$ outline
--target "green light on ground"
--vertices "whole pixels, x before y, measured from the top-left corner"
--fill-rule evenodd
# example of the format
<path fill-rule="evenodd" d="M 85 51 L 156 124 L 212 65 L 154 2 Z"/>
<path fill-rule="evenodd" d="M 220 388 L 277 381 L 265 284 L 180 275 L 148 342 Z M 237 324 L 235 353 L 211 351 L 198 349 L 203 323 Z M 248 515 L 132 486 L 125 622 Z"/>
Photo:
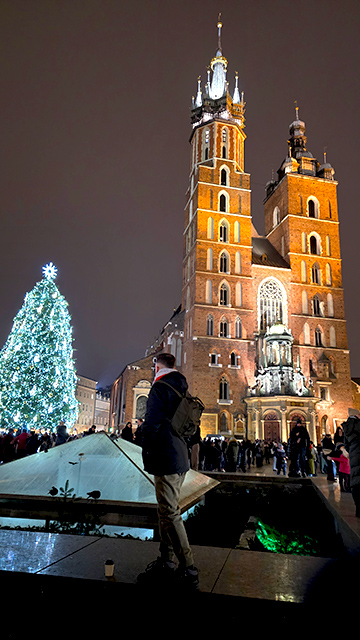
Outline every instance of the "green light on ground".
<path fill-rule="evenodd" d="M 282 533 L 274 527 L 266 524 L 259 519 L 256 526 L 256 534 L 258 539 L 265 548 L 270 551 L 276 553 L 290 554 L 307 555 L 316 555 L 317 542 L 310 537 L 295 531 L 289 531 Z"/>

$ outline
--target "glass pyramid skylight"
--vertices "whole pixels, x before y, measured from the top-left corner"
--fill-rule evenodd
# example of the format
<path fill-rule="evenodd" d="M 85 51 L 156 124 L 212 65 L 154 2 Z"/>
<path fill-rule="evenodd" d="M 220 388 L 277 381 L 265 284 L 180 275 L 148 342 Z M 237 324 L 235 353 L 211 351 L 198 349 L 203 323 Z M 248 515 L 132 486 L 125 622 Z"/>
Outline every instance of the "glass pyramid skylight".
<path fill-rule="evenodd" d="M 105 432 L 99 432 L 52 448 L 47 452 L 41 452 L 0 466 L 0 496 L 3 498 L 7 496 L 49 496 L 49 490 L 53 487 L 60 489 L 68 481 L 68 486 L 74 489 L 77 497 L 87 498 L 90 491 L 101 491 L 100 500 L 152 504 L 156 503 L 152 476 L 146 473 L 143 468 L 141 448 L 122 439 L 112 441 Z M 215 480 L 194 471 L 188 471 L 181 493 L 181 506 L 183 510 L 195 503 L 210 489 L 218 484 Z"/>

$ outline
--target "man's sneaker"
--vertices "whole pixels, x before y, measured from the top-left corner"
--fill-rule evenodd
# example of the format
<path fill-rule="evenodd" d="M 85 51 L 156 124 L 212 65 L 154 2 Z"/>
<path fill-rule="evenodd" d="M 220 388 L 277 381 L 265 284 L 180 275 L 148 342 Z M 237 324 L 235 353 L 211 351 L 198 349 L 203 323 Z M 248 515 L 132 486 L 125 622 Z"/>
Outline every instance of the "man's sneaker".
<path fill-rule="evenodd" d="M 179 567 L 176 571 L 176 577 L 178 586 L 185 589 L 196 591 L 199 589 L 199 576 L 198 571 L 196 567 L 192 565 L 193 566 L 187 567 Z"/>
<path fill-rule="evenodd" d="M 142 585 L 153 584 L 155 583 L 160 584 L 168 583 L 174 580 L 175 574 L 175 564 L 170 561 L 164 561 L 162 558 L 158 557 L 155 561 L 151 562 L 146 568 L 144 572 L 138 575 L 137 580 L 138 584 Z"/>

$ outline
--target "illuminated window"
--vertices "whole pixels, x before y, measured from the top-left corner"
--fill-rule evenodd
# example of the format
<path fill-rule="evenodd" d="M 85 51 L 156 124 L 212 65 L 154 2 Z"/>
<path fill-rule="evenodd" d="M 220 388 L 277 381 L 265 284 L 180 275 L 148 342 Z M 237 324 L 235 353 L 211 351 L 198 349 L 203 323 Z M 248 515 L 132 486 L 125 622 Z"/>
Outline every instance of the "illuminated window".
<path fill-rule="evenodd" d="M 258 293 L 258 317 L 259 329 L 262 331 L 276 322 L 286 323 L 285 311 L 286 299 L 285 291 L 278 280 L 270 278 L 261 283 Z"/>

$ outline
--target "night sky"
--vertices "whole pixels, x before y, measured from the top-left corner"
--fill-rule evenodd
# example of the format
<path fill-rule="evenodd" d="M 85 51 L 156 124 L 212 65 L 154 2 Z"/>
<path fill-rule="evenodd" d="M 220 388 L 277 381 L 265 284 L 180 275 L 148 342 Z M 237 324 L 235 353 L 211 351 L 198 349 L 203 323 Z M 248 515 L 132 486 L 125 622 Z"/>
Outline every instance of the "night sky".
<path fill-rule="evenodd" d="M 51 260 L 58 268 L 57 285 L 69 304 L 74 331 L 77 372 L 104 385 L 111 383 L 127 363 L 138 359 L 181 301 L 181 275 L 183 216 L 189 169 L 190 106 L 199 74 L 206 82 L 206 69 L 217 48 L 217 12 L 222 11 L 222 52 L 228 60 L 228 79 L 233 92 L 235 70 L 239 72 L 239 87 L 245 92 L 246 116 L 245 170 L 251 174 L 253 223 L 262 234 L 264 186 L 287 154 L 288 127 L 295 115 L 294 100 L 307 127 L 308 149 L 321 161 L 325 146 L 328 160 L 336 170 L 347 324 L 353 376 L 360 376 L 359 301 L 358 285 L 360 222 L 358 187 L 359 179 L 359 49 L 360 1 L 306 0 L 297 2 L 281 0 L 222 1 L 58 0 L 0 0 L 0 305 L 0 347 L 4 343 L 26 292 L 42 277 L 41 267 Z"/>

